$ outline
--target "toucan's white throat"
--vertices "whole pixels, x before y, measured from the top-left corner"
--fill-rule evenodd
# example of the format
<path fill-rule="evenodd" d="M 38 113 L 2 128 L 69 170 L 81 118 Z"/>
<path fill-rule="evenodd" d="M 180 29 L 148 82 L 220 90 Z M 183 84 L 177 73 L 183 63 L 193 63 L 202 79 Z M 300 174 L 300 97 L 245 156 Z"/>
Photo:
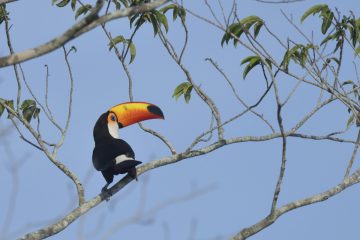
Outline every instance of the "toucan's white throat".
<path fill-rule="evenodd" d="M 113 122 L 109 123 L 108 124 L 108 128 L 110 135 L 114 138 L 118 139 L 120 138 L 119 133 L 119 128 L 117 123 Z"/>

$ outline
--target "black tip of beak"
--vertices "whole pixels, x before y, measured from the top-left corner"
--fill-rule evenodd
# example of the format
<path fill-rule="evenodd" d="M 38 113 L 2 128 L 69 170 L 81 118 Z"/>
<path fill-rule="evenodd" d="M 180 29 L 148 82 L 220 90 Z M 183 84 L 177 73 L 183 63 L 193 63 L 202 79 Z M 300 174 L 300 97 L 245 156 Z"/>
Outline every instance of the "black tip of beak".
<path fill-rule="evenodd" d="M 161 109 L 158 107 L 154 105 L 149 105 L 147 108 L 150 113 L 157 115 L 164 119 L 164 115 Z"/>

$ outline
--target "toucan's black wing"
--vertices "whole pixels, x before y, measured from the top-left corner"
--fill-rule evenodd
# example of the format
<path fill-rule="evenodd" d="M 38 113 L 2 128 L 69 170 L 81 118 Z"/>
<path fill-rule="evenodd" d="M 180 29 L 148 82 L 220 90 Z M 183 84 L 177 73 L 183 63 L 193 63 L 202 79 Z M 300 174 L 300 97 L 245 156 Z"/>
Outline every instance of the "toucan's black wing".
<path fill-rule="evenodd" d="M 94 149 L 92 158 L 93 164 L 96 170 L 103 171 L 112 167 L 115 166 L 116 161 L 115 158 L 120 155 L 125 155 L 130 158 L 135 158 L 135 156 L 134 152 L 129 144 L 125 141 L 121 139 L 116 139 L 112 138 L 114 139 L 109 139 L 109 141 L 103 141 L 100 143 L 96 144 Z"/>

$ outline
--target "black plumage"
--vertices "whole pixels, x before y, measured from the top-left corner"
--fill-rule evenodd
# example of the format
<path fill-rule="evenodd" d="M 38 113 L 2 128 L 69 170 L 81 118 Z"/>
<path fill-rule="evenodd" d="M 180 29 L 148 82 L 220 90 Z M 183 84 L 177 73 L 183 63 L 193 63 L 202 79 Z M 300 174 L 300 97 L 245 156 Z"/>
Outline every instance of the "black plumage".
<path fill-rule="evenodd" d="M 108 185 L 113 182 L 114 175 L 122 174 L 127 173 L 132 177 L 136 179 L 136 171 L 135 167 L 141 163 L 140 161 L 134 160 L 135 154 L 130 145 L 125 141 L 121 139 L 114 138 L 109 132 L 107 119 L 110 112 L 105 112 L 107 113 L 102 114 L 95 124 L 93 133 L 95 142 L 95 146 L 92 157 L 93 164 L 96 170 L 101 171 L 107 183 L 102 190 L 106 190 Z M 124 160 L 116 164 L 116 157 L 124 155 L 123 157 L 129 158 L 131 160 Z"/>

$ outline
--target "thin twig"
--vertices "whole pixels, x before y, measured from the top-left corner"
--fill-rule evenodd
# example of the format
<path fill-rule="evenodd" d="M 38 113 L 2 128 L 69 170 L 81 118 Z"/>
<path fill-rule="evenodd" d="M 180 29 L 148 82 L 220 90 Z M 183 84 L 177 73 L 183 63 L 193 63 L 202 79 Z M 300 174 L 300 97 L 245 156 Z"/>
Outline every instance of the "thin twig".
<path fill-rule="evenodd" d="M 271 74 L 272 78 L 272 82 L 274 87 L 275 96 L 277 107 L 277 119 L 281 135 L 282 141 L 282 154 L 280 171 L 279 176 L 277 181 L 273 198 L 271 208 L 271 214 L 275 211 L 278 199 L 280 193 L 283 180 L 286 168 L 286 161 L 287 141 L 283 124 L 283 121 L 281 111 L 283 106 L 280 99 L 279 91 L 275 77 Z M 268 69 L 269 73 L 271 73 L 271 69 L 266 65 Z"/>
<path fill-rule="evenodd" d="M 360 182 L 360 169 L 359 169 L 348 178 L 344 180 L 340 183 L 324 192 L 313 195 L 309 197 L 291 202 L 280 207 L 275 210 L 269 215 L 253 225 L 249 227 L 243 229 L 232 238 L 234 240 L 244 240 L 253 235 L 261 231 L 269 226 L 275 222 L 279 217 L 288 212 L 305 206 L 324 201 L 328 200 L 330 198 L 335 196 L 351 186 Z"/>
<path fill-rule="evenodd" d="M 237 99 L 242 105 L 256 116 L 260 118 L 271 130 L 273 132 L 275 132 L 275 130 L 271 124 L 267 119 L 265 119 L 263 115 L 258 113 L 252 109 L 248 108 L 250 107 L 245 103 L 245 101 L 240 98 L 236 90 L 231 81 L 225 73 L 219 66 L 219 65 L 210 58 L 206 58 L 205 60 L 210 62 L 215 69 L 221 74 L 229 85 L 233 93 Z"/>
<path fill-rule="evenodd" d="M 73 50 L 73 48 L 72 48 L 67 52 L 66 48 L 63 46 L 64 57 L 66 64 L 69 76 L 70 82 L 68 109 L 66 121 L 65 126 L 61 134 L 61 136 L 58 142 L 54 148 L 53 151 L 53 153 L 56 157 L 58 149 L 63 145 L 65 139 L 70 123 L 71 116 L 72 110 L 73 95 L 74 85 L 74 80 L 72 71 L 71 66 L 69 62 L 68 56 Z"/>
<path fill-rule="evenodd" d="M 348 178 L 352 167 L 360 144 L 360 130 L 359 130 L 357 138 L 356 143 L 353 150 L 352 155 L 348 164 L 344 178 L 344 179 Z"/>
<path fill-rule="evenodd" d="M 224 130 L 222 126 L 221 118 L 220 113 L 215 104 L 213 100 L 198 86 L 194 82 L 190 73 L 185 66 L 181 63 L 179 58 L 178 58 L 173 46 L 167 38 L 163 33 L 161 29 L 159 29 L 159 37 L 165 48 L 168 52 L 177 65 L 179 66 L 185 75 L 188 81 L 193 87 L 193 88 L 199 97 L 203 100 L 205 104 L 207 104 L 215 118 L 217 123 L 218 136 L 219 140 L 224 138 Z"/>
<path fill-rule="evenodd" d="M 52 112 L 49 106 L 48 101 L 49 82 L 49 78 L 50 74 L 49 73 L 49 69 L 48 65 L 45 65 L 46 70 L 45 83 L 45 105 L 48 112 L 51 118 L 53 118 Z"/>
<path fill-rule="evenodd" d="M 9 106 L 4 100 L 0 99 L 0 105 L 2 105 L 8 112 L 10 114 L 14 117 L 15 117 L 26 127 L 31 134 L 36 140 L 42 150 L 50 161 L 60 170 L 68 177 L 72 180 L 76 187 L 78 194 L 79 206 L 83 204 L 85 201 L 84 190 L 81 182 L 77 176 L 65 165 L 57 160 L 55 156 L 49 152 L 39 133 L 32 127 L 30 123 Z"/>
<path fill-rule="evenodd" d="M 19 113 L 20 108 L 21 92 L 21 81 L 18 69 L 18 66 L 15 64 L 13 67 L 16 79 L 17 85 L 17 91 L 16 108 Z M 5 28 L 7 43 L 9 50 L 10 54 L 14 54 L 14 48 L 13 50 L 10 34 L 10 29 L 8 19 L 9 18 L 5 17 L 4 16 Z M 4 14 L 2 15 L 6 16 L 6 11 L 4 6 L 1 6 L 1 2 L 0 5 L 0 11 Z"/>

